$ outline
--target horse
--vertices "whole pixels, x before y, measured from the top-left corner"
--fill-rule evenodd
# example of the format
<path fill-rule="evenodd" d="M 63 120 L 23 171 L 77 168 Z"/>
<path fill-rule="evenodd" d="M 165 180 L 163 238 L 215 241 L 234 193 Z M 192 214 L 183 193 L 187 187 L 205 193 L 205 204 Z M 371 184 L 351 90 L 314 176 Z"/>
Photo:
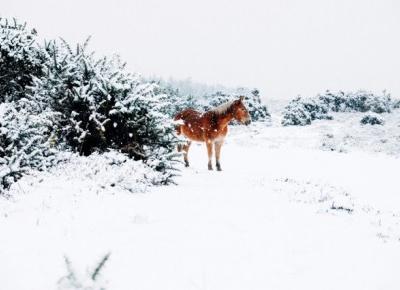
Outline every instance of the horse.
<path fill-rule="evenodd" d="M 174 118 L 174 121 L 181 124 L 176 125 L 176 131 L 178 135 L 182 135 L 189 139 L 185 145 L 178 146 L 178 151 L 184 151 L 184 162 L 186 167 L 189 167 L 188 153 L 192 141 L 205 142 L 208 154 L 208 170 L 213 170 L 212 162 L 213 146 L 215 150 L 216 167 L 218 171 L 221 171 L 220 156 L 221 148 L 228 131 L 228 125 L 233 118 L 243 124 L 248 125 L 252 122 L 248 111 L 243 102 L 244 97 L 241 95 L 239 99 L 223 104 L 208 111 L 202 113 L 190 108 L 177 113 Z"/>

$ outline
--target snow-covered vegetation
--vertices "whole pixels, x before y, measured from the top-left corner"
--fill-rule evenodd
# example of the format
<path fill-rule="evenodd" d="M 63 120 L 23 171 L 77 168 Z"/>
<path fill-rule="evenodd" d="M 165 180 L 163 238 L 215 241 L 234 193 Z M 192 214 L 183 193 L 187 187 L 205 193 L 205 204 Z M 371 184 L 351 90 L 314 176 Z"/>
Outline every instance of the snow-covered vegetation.
<path fill-rule="evenodd" d="M 69 162 L 62 162 L 48 170 L 24 177 L 10 187 L 10 198 L 0 200 L 0 243 L 3 249 L 0 253 L 0 283 L 4 289 L 79 289 L 83 287 L 114 289 L 160 289 L 197 289 L 293 288 L 322 289 L 328 280 L 332 289 L 383 289 L 396 290 L 400 282 L 397 270 L 399 266 L 400 213 L 397 180 L 400 151 L 400 114 L 396 111 L 384 114 L 386 126 L 366 126 L 359 123 L 364 113 L 332 113 L 334 120 L 317 120 L 308 126 L 281 126 L 279 110 L 272 110 L 273 122 L 271 127 L 255 123 L 247 127 L 239 126 L 232 127 L 222 153 L 224 172 L 210 172 L 205 168 L 206 152 L 202 144 L 192 144 L 191 168 L 183 169 L 176 181 L 178 185 L 152 188 L 145 178 L 131 179 L 155 172 L 117 152 L 84 156 L 73 155 Z M 96 282 L 90 278 L 94 270 L 107 252 L 112 253 Z M 66 268 L 65 255 L 71 265 Z"/>
<path fill-rule="evenodd" d="M 200 111 L 205 111 L 222 104 L 236 99 L 240 96 L 244 96 L 245 103 L 249 111 L 252 121 L 269 123 L 271 119 L 271 116 L 266 106 L 261 99 L 260 91 L 256 88 L 252 89 L 240 87 L 238 88 L 230 88 L 219 85 L 210 85 L 192 82 L 191 79 L 179 81 L 172 79 L 168 81 L 153 77 L 152 81 L 158 84 L 162 93 L 166 94 L 169 100 L 174 100 L 168 110 L 168 111 L 172 116 L 181 110 L 188 108 L 193 108 Z"/>
<path fill-rule="evenodd" d="M 204 111 L 244 94 L 253 121 L 270 121 L 270 115 L 257 89 L 230 89 L 220 86 L 221 91 L 212 91 L 205 85 L 203 90 L 195 90 L 192 84 L 192 92 L 187 94 L 189 86 L 180 85 L 185 94 L 181 93 L 180 88 L 163 81 L 146 80 L 137 74 L 131 74 L 125 70 L 125 64 L 117 57 L 99 57 L 88 48 L 89 38 L 85 43 L 72 46 L 63 40 L 59 41 L 51 40 L 42 44 L 37 42 L 37 30 L 31 29 L 15 20 L 0 19 L 1 60 L 0 77 L 0 189 L 1 193 L 30 170 L 43 170 L 57 163 L 59 152 L 72 151 L 87 156 L 95 152 L 105 152 L 111 149 L 119 150 L 135 160 L 140 160 L 162 174 L 164 179 L 158 181 L 165 184 L 172 181 L 178 157 L 174 150 L 177 140 L 173 133 L 172 117 L 180 110 L 191 107 Z"/>
<path fill-rule="evenodd" d="M 325 93 L 313 98 L 297 98 L 283 105 L 269 100 L 268 111 L 257 89 L 233 89 L 184 81 L 147 80 L 126 71 L 124 63 L 117 57 L 99 57 L 88 49 L 88 41 L 73 47 L 62 40 L 37 44 L 36 32 L 17 22 L 1 19 L 0 27 L 0 290 L 57 289 L 61 290 L 140 289 L 330 289 L 397 290 L 400 283 L 398 272 L 400 265 L 400 199 L 397 180 L 400 154 L 400 101 L 392 99 L 386 92 L 375 94 L 363 91 L 352 93 Z M 242 94 L 254 122 L 249 126 L 231 126 L 222 151 L 223 172 L 211 172 L 206 169 L 207 156 L 204 144 L 192 144 L 190 168 L 184 168 L 175 151 L 177 142 L 171 117 L 179 110 L 189 107 L 204 111 L 234 98 Z"/>
<path fill-rule="evenodd" d="M 371 112 L 366 114 L 365 114 L 360 121 L 362 125 L 363 124 L 378 125 L 383 125 L 385 122 L 383 118 L 383 117 L 376 113 Z"/>
<path fill-rule="evenodd" d="M 327 90 L 324 94 L 320 94 L 315 98 L 303 98 L 299 97 L 291 101 L 285 108 L 283 114 L 282 125 L 286 126 L 291 125 L 309 125 L 313 120 L 320 119 L 332 119 L 330 112 L 365 112 L 370 111 L 376 113 L 390 113 L 397 105 L 396 101 L 392 100 L 390 95 L 384 91 L 382 94 L 376 94 L 360 90 L 360 91 L 345 93 L 341 91 L 334 93 Z"/>
<path fill-rule="evenodd" d="M 49 41 L 40 46 L 36 41 L 36 31 L 29 29 L 15 20 L 10 22 L 6 19 L 0 19 L 1 60 L 0 83 L 0 193 L 32 168 L 42 170 L 56 163 L 58 153 L 64 151 L 73 151 L 83 155 L 115 149 L 122 151 L 134 159 L 144 162 L 155 170 L 162 173 L 163 179 L 157 179 L 161 183 L 169 183 L 174 175 L 177 155 L 174 151 L 177 140 L 173 134 L 174 127 L 164 109 L 172 103 L 158 88 L 156 84 L 142 81 L 139 75 L 128 73 L 118 57 L 108 58 L 100 58 L 88 49 L 88 40 L 83 44 L 72 47 L 64 41 Z"/>

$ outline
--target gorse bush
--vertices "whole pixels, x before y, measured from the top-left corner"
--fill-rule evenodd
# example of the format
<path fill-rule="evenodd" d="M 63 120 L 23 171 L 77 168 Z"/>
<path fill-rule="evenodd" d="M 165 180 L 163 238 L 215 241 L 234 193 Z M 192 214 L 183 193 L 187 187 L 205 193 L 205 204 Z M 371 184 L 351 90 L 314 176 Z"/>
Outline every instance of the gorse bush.
<path fill-rule="evenodd" d="M 0 102 L 11 101 L 16 100 L 26 95 L 29 85 L 31 85 L 33 77 L 42 75 L 41 51 L 37 46 L 35 41 L 38 33 L 34 30 L 28 30 L 25 24 L 20 24 L 14 19 L 10 21 L 8 19 L 0 18 Z"/>
<path fill-rule="evenodd" d="M 376 113 L 370 112 L 365 115 L 364 115 L 360 121 L 360 123 L 364 125 L 368 124 L 371 125 L 384 125 L 385 122 L 383 117 Z"/>
<path fill-rule="evenodd" d="M 364 112 L 371 111 L 376 113 L 380 113 L 391 112 L 393 105 L 390 95 L 384 91 L 381 95 L 374 94 L 370 92 L 359 90 L 361 91 L 345 93 L 341 91 L 337 93 L 333 93 L 328 91 L 324 94 L 318 96 L 318 98 L 322 103 L 326 104 L 329 110 L 336 112 Z"/>
<path fill-rule="evenodd" d="M 30 98 L 34 78 L 43 76 L 43 60 L 41 51 L 35 42 L 36 34 L 35 30 L 28 30 L 25 24 L 20 24 L 15 20 L 0 19 L 0 194 L 24 174 L 33 169 L 43 170 L 56 163 L 56 151 L 51 144 L 56 113 L 50 110 L 43 108 L 37 100 Z"/>
<path fill-rule="evenodd" d="M 87 44 L 77 46 L 76 50 L 72 50 L 65 42 L 58 44 L 53 42 L 46 45 L 44 50 L 46 54 L 45 76 L 36 80 L 33 89 L 36 98 L 47 104 L 61 114 L 58 123 L 60 140 L 86 156 L 95 151 L 103 151 L 109 148 L 121 148 L 129 151 L 133 158 L 146 160 L 155 152 L 153 147 L 169 149 L 173 144 L 171 133 L 173 128 L 163 110 L 168 104 L 163 101 L 164 96 L 158 93 L 155 84 L 145 83 L 137 76 L 125 72 L 125 65 L 116 57 L 110 59 L 104 58 L 96 60 L 93 53 L 86 52 Z"/>
<path fill-rule="evenodd" d="M 333 93 L 329 91 L 314 98 L 301 98 L 299 97 L 291 101 L 285 108 L 283 114 L 282 125 L 309 125 L 313 120 L 320 119 L 332 119 L 328 112 L 365 112 L 369 111 L 377 113 L 388 113 L 395 108 L 395 102 L 393 102 L 389 94 L 384 91 L 383 93 L 379 95 L 359 90 L 361 91 L 345 93 L 343 92 Z"/>
<path fill-rule="evenodd" d="M 32 109 L 29 103 L 15 102 L 11 103 L 4 103 L 0 104 L 0 193 L 27 172 L 33 168 L 41 170 L 45 169 L 53 165 L 57 162 L 56 151 L 51 144 L 51 140 L 53 129 L 52 127 L 54 118 L 54 114 L 48 111 L 44 111 L 37 114 L 32 114 Z"/>
<path fill-rule="evenodd" d="M 164 177 L 159 183 L 167 183 L 172 181 L 177 155 L 174 151 L 176 140 L 173 134 L 174 128 L 167 112 L 172 103 L 156 84 L 143 81 L 138 75 L 126 72 L 124 63 L 117 57 L 107 58 L 97 58 L 93 52 L 88 51 L 88 41 L 73 48 L 64 41 L 49 41 L 40 47 L 35 41 L 36 32 L 29 32 L 25 25 L 20 25 L 16 21 L 11 25 L 3 19 L 0 34 L 1 43 L 0 72 L 0 98 L 1 102 L 0 127 L 0 180 L 3 188 L 7 188 L 30 168 L 43 169 L 51 165 L 57 151 L 67 150 L 76 152 L 83 155 L 115 149 L 124 152 L 134 159 L 143 161 L 157 171 L 162 172 Z"/>
<path fill-rule="evenodd" d="M 311 124 L 312 121 L 318 119 L 332 119 L 332 117 L 328 114 L 328 110 L 327 106 L 313 99 L 305 99 L 298 97 L 290 102 L 285 108 L 285 110 L 283 114 L 282 125 L 286 126 L 291 125 L 298 125 L 302 126 Z"/>

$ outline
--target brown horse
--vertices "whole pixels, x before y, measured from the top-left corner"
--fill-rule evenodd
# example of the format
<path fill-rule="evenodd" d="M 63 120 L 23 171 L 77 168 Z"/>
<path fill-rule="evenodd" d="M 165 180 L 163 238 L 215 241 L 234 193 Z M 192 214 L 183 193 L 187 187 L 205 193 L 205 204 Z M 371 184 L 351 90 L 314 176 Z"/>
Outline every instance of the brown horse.
<path fill-rule="evenodd" d="M 177 114 L 174 119 L 176 121 L 181 121 L 181 124 L 177 125 L 176 129 L 178 135 L 182 134 L 190 140 L 184 146 L 178 146 L 179 151 L 183 150 L 185 166 L 189 167 L 188 152 L 192 141 L 205 142 L 207 147 L 208 155 L 208 169 L 213 170 L 212 164 L 213 144 L 215 149 L 216 167 L 218 171 L 221 171 L 220 156 L 221 147 L 228 130 L 228 125 L 232 119 L 234 119 L 242 123 L 247 125 L 251 122 L 249 113 L 243 103 L 243 95 L 238 100 L 232 101 L 210 110 L 204 113 L 201 113 L 192 109 L 187 109 Z"/>

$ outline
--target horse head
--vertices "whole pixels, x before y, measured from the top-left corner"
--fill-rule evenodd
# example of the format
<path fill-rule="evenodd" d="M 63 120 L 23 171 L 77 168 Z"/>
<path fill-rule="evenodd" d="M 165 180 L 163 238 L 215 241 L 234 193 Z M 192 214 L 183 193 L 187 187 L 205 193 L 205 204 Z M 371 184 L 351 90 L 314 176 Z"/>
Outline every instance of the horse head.
<path fill-rule="evenodd" d="M 234 119 L 238 121 L 243 124 L 248 125 L 251 123 L 251 118 L 249 113 L 243 102 L 244 96 L 240 96 L 239 100 L 235 100 L 233 103 L 233 115 Z"/>

